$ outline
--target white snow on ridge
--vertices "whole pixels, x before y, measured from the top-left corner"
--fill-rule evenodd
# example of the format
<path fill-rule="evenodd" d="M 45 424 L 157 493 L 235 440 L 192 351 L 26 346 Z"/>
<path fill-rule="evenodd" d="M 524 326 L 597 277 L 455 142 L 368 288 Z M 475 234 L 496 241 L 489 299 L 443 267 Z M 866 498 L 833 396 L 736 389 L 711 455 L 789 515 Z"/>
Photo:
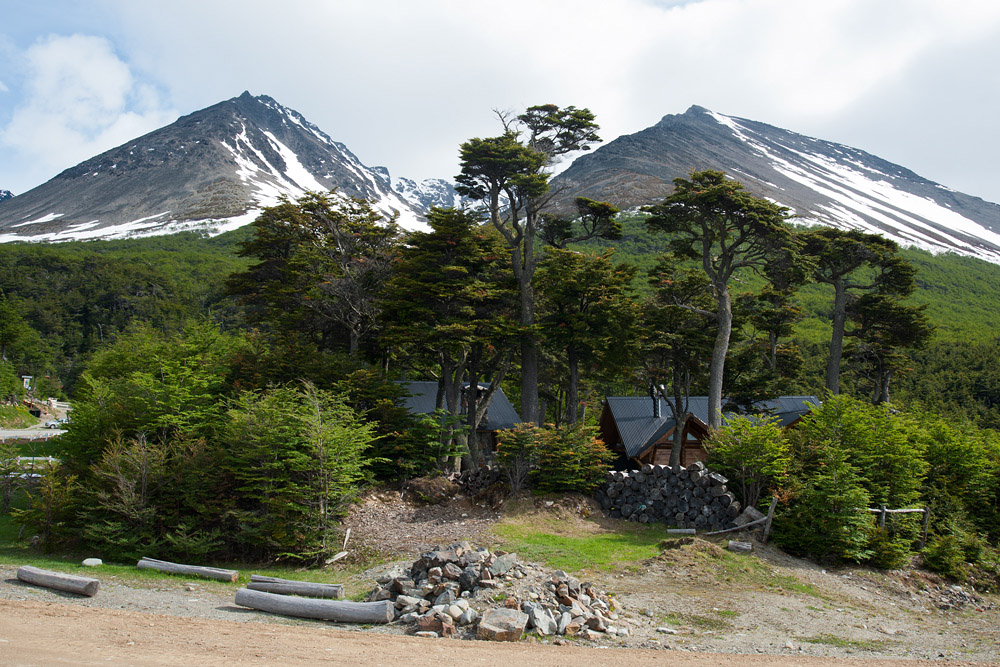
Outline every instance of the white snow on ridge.
<path fill-rule="evenodd" d="M 735 136 L 768 160 L 774 170 L 788 178 L 831 200 L 830 204 L 820 206 L 818 211 L 805 212 L 801 220 L 813 219 L 824 224 L 846 229 L 852 228 L 881 234 L 903 245 L 914 246 L 933 252 L 952 251 L 977 257 L 995 263 L 1000 263 L 1000 235 L 928 197 L 922 197 L 895 187 L 890 176 L 861 162 L 856 151 L 849 156 L 838 150 L 846 159 L 839 161 L 822 154 L 807 152 L 776 142 L 766 142 L 756 137 L 756 133 L 730 117 L 709 111 L 713 119 L 731 130 Z M 786 159 L 770 148 L 774 145 L 798 158 L 794 163 Z"/>
<path fill-rule="evenodd" d="M 49 213 L 39 218 L 29 221 L 10 226 L 12 228 L 49 222 L 63 216 L 63 213 Z"/>

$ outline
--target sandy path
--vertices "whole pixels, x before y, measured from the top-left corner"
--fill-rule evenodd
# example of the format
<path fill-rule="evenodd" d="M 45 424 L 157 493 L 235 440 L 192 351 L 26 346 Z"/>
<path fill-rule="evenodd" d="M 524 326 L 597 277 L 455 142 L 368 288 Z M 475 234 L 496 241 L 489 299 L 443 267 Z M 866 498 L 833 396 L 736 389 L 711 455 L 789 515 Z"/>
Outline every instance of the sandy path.
<path fill-rule="evenodd" d="M 387 665 L 391 664 L 474 665 L 509 667 L 525 664 L 566 665 L 712 665 L 743 666 L 904 665 L 931 664 L 912 661 L 839 660 L 804 656 L 748 656 L 633 649 L 599 649 L 576 646 L 556 646 L 533 643 L 503 644 L 449 640 L 430 640 L 411 637 L 336 630 L 320 626 L 301 627 L 186 618 L 95 608 L 83 608 L 70 604 L 4 600 L 0 602 L 0 665 L 171 665 L 260 664 L 277 665 L 346 664 Z M 970 662 L 950 662 L 949 665 L 975 665 Z"/>

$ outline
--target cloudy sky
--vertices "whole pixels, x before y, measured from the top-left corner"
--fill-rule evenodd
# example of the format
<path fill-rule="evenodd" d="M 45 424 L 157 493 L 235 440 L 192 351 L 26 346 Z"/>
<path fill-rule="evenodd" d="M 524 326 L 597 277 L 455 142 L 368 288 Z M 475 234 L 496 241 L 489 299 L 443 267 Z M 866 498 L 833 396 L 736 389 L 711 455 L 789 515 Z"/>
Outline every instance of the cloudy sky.
<path fill-rule="evenodd" d="M 1000 1 L 984 0 L 289 0 L 0 0 L 0 188 L 22 193 L 83 160 L 191 112 L 250 90 L 296 109 L 370 165 L 386 165 L 395 176 L 451 178 L 457 171 L 457 146 L 467 138 L 500 133 L 492 109 L 514 110 L 541 103 L 584 106 L 595 112 L 606 140 L 642 129 L 693 104 L 866 150 L 950 187 L 1000 203 Z"/>

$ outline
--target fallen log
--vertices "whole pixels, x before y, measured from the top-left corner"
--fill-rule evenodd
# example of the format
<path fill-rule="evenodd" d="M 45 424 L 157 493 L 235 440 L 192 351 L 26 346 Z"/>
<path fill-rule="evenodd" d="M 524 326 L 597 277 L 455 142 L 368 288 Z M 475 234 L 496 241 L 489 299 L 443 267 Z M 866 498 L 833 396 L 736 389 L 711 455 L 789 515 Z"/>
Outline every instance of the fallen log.
<path fill-rule="evenodd" d="M 337 584 L 329 584 L 291 580 L 252 574 L 250 583 L 247 585 L 247 589 L 285 595 L 296 595 L 308 597 L 330 599 L 339 599 L 344 597 L 343 585 Z"/>
<path fill-rule="evenodd" d="M 144 557 L 137 564 L 138 569 L 152 569 L 173 574 L 180 574 L 200 577 L 235 583 L 238 577 L 238 571 L 218 568 L 195 566 L 180 564 Z"/>
<path fill-rule="evenodd" d="M 237 605 L 271 613 L 289 616 L 324 620 L 347 623 L 388 623 L 394 619 L 394 603 L 390 600 L 374 602 L 361 602 L 322 600 L 292 597 L 245 588 L 241 588 L 236 592 L 235 601 Z"/>
<path fill-rule="evenodd" d="M 99 580 L 92 578 L 78 576 L 41 569 L 31 566 L 22 566 L 17 571 L 16 575 L 19 580 L 39 586 L 90 597 L 95 595 L 99 588 Z"/>

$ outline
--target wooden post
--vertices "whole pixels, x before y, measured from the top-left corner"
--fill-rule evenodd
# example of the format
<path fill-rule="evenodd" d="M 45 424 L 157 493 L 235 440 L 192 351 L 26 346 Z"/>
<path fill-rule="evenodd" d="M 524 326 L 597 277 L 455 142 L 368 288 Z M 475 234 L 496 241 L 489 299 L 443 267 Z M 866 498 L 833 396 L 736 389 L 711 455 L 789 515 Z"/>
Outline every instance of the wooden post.
<path fill-rule="evenodd" d="M 100 582 L 96 579 L 66 574 L 42 569 L 31 566 L 22 566 L 17 571 L 16 575 L 19 580 L 48 588 L 90 597 L 95 595 L 98 591 Z"/>
<path fill-rule="evenodd" d="M 921 542 L 920 543 L 920 548 L 923 549 L 926 544 L 929 526 L 930 514 L 930 508 L 923 508 L 924 516 Z"/>
<path fill-rule="evenodd" d="M 388 623 L 394 619 L 394 604 L 390 599 L 376 602 L 358 602 L 310 599 L 294 597 L 241 588 L 236 592 L 235 601 L 237 605 L 272 613 L 290 616 L 351 623 Z"/>
<path fill-rule="evenodd" d="M 144 557 L 137 564 L 138 569 L 152 569 L 169 573 L 196 576 L 235 583 L 238 577 L 238 571 L 217 568 L 185 565 Z"/>
<path fill-rule="evenodd" d="M 885 529 L 886 515 L 886 505 L 882 504 L 879 509 L 880 509 L 879 516 L 879 528 L 883 530 Z"/>
<path fill-rule="evenodd" d="M 763 530 L 762 544 L 766 544 L 770 533 L 773 517 L 778 499 L 775 495 L 770 504 Z"/>

